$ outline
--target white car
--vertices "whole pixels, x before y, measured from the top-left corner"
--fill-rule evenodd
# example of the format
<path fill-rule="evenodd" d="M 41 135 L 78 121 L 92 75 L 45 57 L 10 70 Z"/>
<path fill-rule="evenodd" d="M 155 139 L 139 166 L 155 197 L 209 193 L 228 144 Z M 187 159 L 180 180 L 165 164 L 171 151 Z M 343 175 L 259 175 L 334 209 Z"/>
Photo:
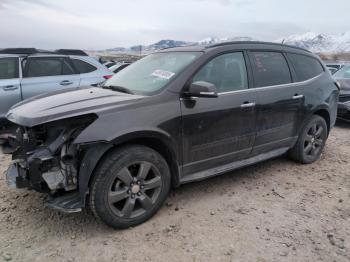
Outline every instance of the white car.
<path fill-rule="evenodd" d="M 80 50 L 70 50 L 64 49 L 53 51 L 43 51 L 31 48 L 11 48 L 0 50 L 0 123 L 11 106 L 25 99 L 44 93 L 48 93 L 69 88 L 78 88 L 82 86 L 95 85 L 99 84 L 112 77 L 113 73 L 94 58 L 89 56 L 84 52 Z"/>
<path fill-rule="evenodd" d="M 110 67 L 109 70 L 110 70 L 115 74 L 122 70 L 131 64 L 132 63 L 126 62 L 122 62 L 118 63 Z"/>

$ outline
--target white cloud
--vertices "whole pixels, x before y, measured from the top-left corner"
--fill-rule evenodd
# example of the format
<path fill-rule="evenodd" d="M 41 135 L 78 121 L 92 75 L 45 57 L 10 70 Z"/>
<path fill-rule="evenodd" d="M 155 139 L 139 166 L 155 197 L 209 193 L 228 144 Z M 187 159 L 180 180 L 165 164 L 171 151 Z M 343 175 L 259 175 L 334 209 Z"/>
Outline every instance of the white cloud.
<path fill-rule="evenodd" d="M 349 19 L 347 13 L 350 4 L 349 0 L 336 0 L 320 4 L 318 0 L 297 0 L 293 1 L 267 0 L 176 0 L 155 0 L 151 1 L 143 0 L 102 0 L 98 1 L 78 0 L 73 1 L 67 0 L 56 1 L 52 0 L 0 0 L 0 32 L 2 36 L 0 46 L 34 46 L 42 48 L 57 48 L 64 47 L 87 48 L 103 48 L 139 44 L 148 44 L 161 39 L 167 38 L 194 41 L 209 36 L 250 36 L 264 40 L 272 40 L 290 34 L 312 30 L 327 33 L 339 33 L 348 29 Z"/>

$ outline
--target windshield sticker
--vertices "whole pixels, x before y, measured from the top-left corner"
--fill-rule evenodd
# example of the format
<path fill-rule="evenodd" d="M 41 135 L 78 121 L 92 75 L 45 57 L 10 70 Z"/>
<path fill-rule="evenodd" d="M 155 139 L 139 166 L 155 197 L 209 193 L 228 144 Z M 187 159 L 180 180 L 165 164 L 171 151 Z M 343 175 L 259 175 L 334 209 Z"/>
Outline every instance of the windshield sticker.
<path fill-rule="evenodd" d="M 163 70 L 156 70 L 150 75 L 157 77 L 165 79 L 170 79 L 173 75 L 174 77 L 175 73 Z"/>

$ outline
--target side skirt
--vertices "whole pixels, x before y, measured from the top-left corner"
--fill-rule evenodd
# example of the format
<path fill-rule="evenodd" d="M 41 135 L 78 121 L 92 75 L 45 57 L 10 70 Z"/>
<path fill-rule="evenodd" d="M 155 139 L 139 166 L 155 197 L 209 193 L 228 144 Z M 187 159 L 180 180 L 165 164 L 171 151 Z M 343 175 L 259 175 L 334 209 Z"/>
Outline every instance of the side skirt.
<path fill-rule="evenodd" d="M 223 174 L 224 173 L 231 171 L 247 166 L 263 161 L 280 156 L 287 152 L 289 149 L 289 147 L 284 147 L 279 149 L 278 149 L 265 153 L 246 159 L 234 162 L 228 164 L 213 168 L 186 176 L 180 179 L 180 183 L 183 184 L 191 182 L 203 180 L 207 178 Z"/>

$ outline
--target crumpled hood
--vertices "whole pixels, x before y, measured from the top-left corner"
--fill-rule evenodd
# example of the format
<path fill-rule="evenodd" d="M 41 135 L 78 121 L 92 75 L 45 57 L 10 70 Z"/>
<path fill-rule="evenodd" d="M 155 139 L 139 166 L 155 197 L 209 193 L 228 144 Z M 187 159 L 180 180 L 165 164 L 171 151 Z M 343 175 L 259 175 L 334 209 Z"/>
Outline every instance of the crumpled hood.
<path fill-rule="evenodd" d="M 65 118 L 94 113 L 98 115 L 100 112 L 127 104 L 135 100 L 143 98 L 143 96 L 126 94 L 106 89 L 95 87 L 91 87 L 87 88 L 81 88 L 74 90 L 64 90 L 49 94 L 40 95 L 23 101 L 13 106 L 6 116 L 8 120 L 19 125 L 30 127 L 49 122 Z"/>

